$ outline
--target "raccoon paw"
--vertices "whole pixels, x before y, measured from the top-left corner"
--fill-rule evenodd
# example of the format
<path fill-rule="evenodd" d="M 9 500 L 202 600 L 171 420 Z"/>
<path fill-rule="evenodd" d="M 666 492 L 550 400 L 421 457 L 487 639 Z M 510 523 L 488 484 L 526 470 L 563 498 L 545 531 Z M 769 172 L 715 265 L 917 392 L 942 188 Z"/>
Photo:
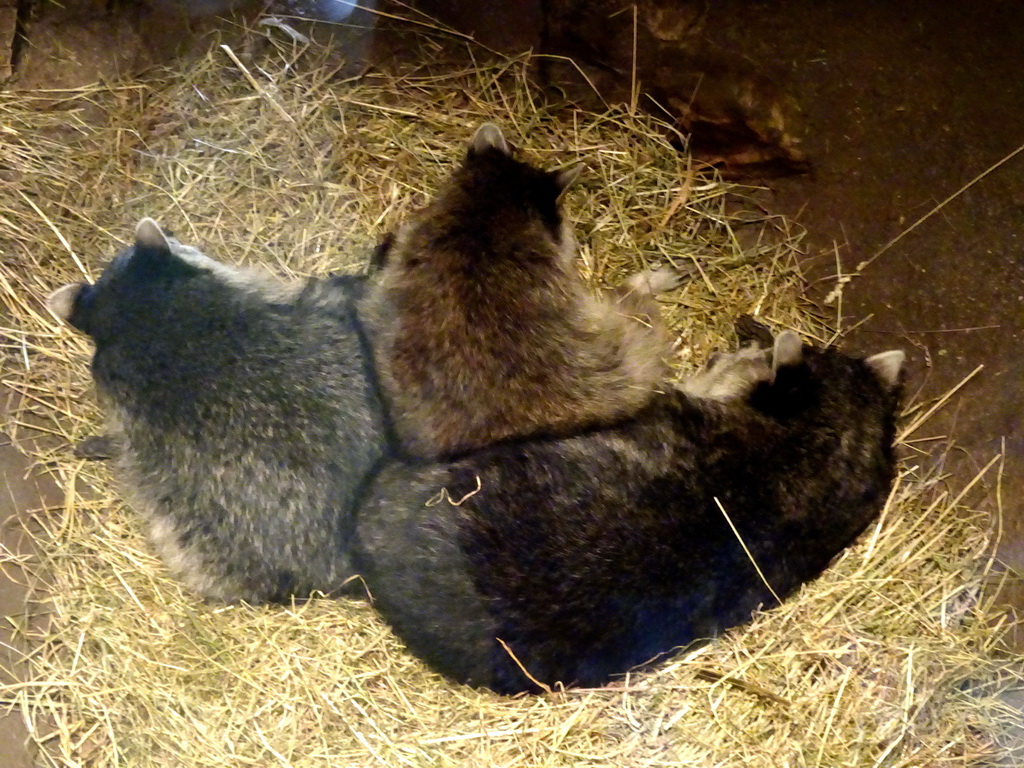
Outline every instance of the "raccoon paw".
<path fill-rule="evenodd" d="M 774 375 L 771 358 L 771 350 L 750 346 L 733 353 L 719 353 L 711 357 L 705 370 L 681 383 L 679 388 L 684 392 L 694 397 L 726 401 L 745 398 L 751 394 L 759 383 L 772 381 Z"/>
<path fill-rule="evenodd" d="M 629 277 L 625 282 L 632 291 L 644 294 L 653 295 L 667 292 L 678 287 L 682 281 L 682 275 L 673 268 L 660 268 L 641 271 Z"/>
<path fill-rule="evenodd" d="M 775 339 L 769 327 L 758 321 L 751 315 L 746 314 L 739 317 L 735 323 L 735 331 L 741 343 L 754 343 L 762 347 L 772 347 Z"/>

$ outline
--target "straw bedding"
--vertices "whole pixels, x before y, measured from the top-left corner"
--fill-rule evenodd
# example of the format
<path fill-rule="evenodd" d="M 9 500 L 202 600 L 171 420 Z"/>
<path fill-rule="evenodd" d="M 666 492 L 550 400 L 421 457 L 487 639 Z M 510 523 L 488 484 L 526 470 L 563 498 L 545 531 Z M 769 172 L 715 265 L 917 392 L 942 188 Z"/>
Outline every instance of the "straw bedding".
<path fill-rule="evenodd" d="M 315 599 L 289 607 L 215 606 L 182 591 L 150 552 L 131 510 L 122 506 L 103 466 L 72 459 L 68 445 L 101 428 L 87 370 L 90 349 L 84 337 L 57 324 L 41 305 L 48 290 L 95 275 L 145 214 L 218 259 L 262 266 L 283 277 L 360 269 L 374 240 L 434 189 L 481 120 L 494 120 L 534 159 L 549 167 L 581 159 L 588 169 L 567 203 L 583 248 L 582 270 L 595 285 L 616 283 L 638 268 L 672 264 L 693 274 L 663 306 L 681 340 L 676 351 L 681 374 L 731 339 L 732 320 L 746 311 L 825 343 L 833 336 L 801 301 L 796 233 L 671 149 L 655 121 L 620 111 L 591 115 L 548 109 L 528 87 L 526 58 L 445 70 L 421 67 L 345 80 L 336 54 L 325 48 L 299 46 L 272 30 L 249 34 L 229 52 L 218 46 L 184 70 L 79 91 L 0 95 L 0 250 L 0 288 L 6 305 L 2 380 L 24 396 L 9 428 L 22 438 L 42 436 L 33 458 L 66 489 L 65 505 L 38 513 L 40 557 L 28 565 L 52 586 L 40 596 L 50 617 L 31 657 L 29 682 L 7 687 L 2 701 L 24 714 L 47 765 L 544 766 L 952 766 L 989 764 L 1004 752 L 999 735 L 1019 718 L 997 696 L 1008 670 L 995 651 L 1001 631 L 979 590 L 994 545 L 986 520 L 929 479 L 927 469 L 906 468 L 879 522 L 818 581 L 749 625 L 612 687 L 514 699 L 449 684 L 408 655 L 366 603 Z"/>

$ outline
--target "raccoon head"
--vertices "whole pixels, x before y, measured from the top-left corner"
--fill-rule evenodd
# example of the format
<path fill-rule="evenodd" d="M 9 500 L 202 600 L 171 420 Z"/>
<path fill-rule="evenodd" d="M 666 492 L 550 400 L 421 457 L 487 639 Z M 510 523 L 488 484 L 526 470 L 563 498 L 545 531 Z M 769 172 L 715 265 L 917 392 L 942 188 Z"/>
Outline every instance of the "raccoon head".
<path fill-rule="evenodd" d="M 135 243 L 116 256 L 95 284 L 83 283 L 72 283 L 59 288 L 48 296 L 46 303 L 52 313 L 77 329 L 95 338 L 109 334 L 119 319 L 129 312 L 133 302 L 159 300 L 153 293 L 177 280 L 186 279 L 200 273 L 203 269 L 174 253 L 171 240 L 151 218 L 145 218 L 137 225 Z"/>
<path fill-rule="evenodd" d="M 565 193 L 580 176 L 583 165 L 577 164 L 561 171 L 545 171 L 515 159 L 513 150 L 498 127 L 492 123 L 484 123 L 476 131 L 471 141 L 458 178 L 481 194 L 480 202 L 487 206 L 488 201 L 496 207 L 503 203 L 539 216 L 554 237 L 561 240 L 564 228 L 561 206 Z"/>
<path fill-rule="evenodd" d="M 752 388 L 749 401 L 757 410 L 782 418 L 790 418 L 832 398 L 836 392 L 846 392 L 837 402 L 848 404 L 851 387 L 860 391 L 861 406 L 871 403 L 896 410 L 901 392 L 901 370 L 905 355 L 900 349 L 883 352 L 863 359 L 850 357 L 831 349 L 821 349 L 804 345 L 793 331 L 784 331 L 774 337 L 772 349 L 761 351 L 769 356 L 771 372 Z"/>
<path fill-rule="evenodd" d="M 864 365 L 875 375 L 885 391 L 895 390 L 902 382 L 902 367 L 905 360 L 905 352 L 897 349 L 871 355 L 863 360 Z M 781 369 L 799 366 L 804 361 L 804 347 L 797 333 L 786 330 L 775 337 L 771 354 L 772 362 L 772 381 L 776 379 Z"/>
<path fill-rule="evenodd" d="M 482 260 L 509 259 L 529 262 L 576 255 L 575 241 L 561 211 L 561 201 L 566 190 L 580 174 L 579 166 L 560 171 L 546 171 L 514 158 L 514 151 L 497 126 L 487 122 L 479 127 L 468 146 L 463 162 L 443 185 L 429 205 L 400 230 L 391 254 L 411 266 L 446 255 L 459 266 L 474 266 Z"/>

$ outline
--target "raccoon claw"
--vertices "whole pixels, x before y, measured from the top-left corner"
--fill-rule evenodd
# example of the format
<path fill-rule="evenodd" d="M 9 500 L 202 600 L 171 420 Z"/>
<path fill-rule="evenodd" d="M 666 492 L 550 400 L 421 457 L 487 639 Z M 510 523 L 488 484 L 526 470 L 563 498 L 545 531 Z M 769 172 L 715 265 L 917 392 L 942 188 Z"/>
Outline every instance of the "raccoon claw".
<path fill-rule="evenodd" d="M 118 439 L 110 435 L 96 435 L 84 439 L 73 448 L 74 457 L 92 461 L 99 461 L 113 459 L 119 456 L 121 449 Z"/>

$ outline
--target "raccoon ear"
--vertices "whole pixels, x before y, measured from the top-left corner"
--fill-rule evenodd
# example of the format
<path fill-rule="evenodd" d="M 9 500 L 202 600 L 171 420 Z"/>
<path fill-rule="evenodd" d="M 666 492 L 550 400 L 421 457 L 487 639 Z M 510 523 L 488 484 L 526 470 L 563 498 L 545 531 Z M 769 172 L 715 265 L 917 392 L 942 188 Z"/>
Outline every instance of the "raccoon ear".
<path fill-rule="evenodd" d="M 172 249 L 166 236 L 159 226 L 153 219 L 146 217 L 139 222 L 136 228 L 136 245 L 168 252 Z"/>
<path fill-rule="evenodd" d="M 50 293 L 46 299 L 46 306 L 53 315 L 66 322 L 70 322 L 75 306 L 76 300 L 87 285 L 83 283 L 72 283 L 63 286 Z"/>
<path fill-rule="evenodd" d="M 865 359 L 865 364 L 876 374 L 883 384 L 891 388 L 897 386 L 900 379 L 900 375 L 905 358 L 905 353 L 901 350 L 891 350 L 873 355 Z"/>
<path fill-rule="evenodd" d="M 568 189 L 575 183 L 582 173 L 584 166 L 582 163 L 578 163 L 568 168 L 554 173 L 554 177 L 559 199 L 563 196 Z"/>
<path fill-rule="evenodd" d="M 495 149 L 507 156 L 511 156 L 511 151 L 508 144 L 499 127 L 493 123 L 488 122 L 481 125 L 476 131 L 470 144 L 470 155 L 479 154 L 490 148 Z"/>
<path fill-rule="evenodd" d="M 772 371 L 773 375 L 782 367 L 796 365 L 803 360 L 803 345 L 799 336 L 793 331 L 787 330 L 778 334 L 774 340 L 772 358 Z"/>

